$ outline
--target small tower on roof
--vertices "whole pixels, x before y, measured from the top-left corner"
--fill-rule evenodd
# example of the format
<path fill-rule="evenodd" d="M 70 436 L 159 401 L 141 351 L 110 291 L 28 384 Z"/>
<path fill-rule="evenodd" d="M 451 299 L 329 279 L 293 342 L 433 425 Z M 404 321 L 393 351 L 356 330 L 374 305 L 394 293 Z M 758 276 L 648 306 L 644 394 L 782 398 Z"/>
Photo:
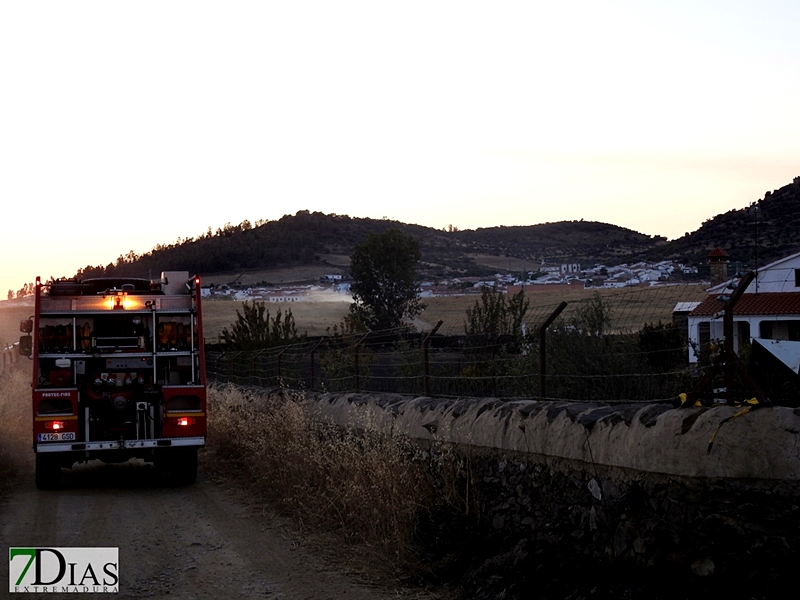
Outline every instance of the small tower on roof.
<path fill-rule="evenodd" d="M 710 252 L 708 256 L 711 284 L 714 285 L 721 283 L 728 280 L 728 266 L 730 255 L 724 249 L 717 247 Z"/>

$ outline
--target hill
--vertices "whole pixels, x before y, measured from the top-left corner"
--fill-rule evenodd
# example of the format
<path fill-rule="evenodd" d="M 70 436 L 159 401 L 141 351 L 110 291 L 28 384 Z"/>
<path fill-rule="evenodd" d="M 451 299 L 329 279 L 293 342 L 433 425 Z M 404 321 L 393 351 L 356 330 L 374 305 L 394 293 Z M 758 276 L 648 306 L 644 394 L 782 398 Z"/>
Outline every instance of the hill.
<path fill-rule="evenodd" d="M 792 183 L 772 192 L 744 209 L 733 210 L 709 219 L 696 231 L 671 242 L 610 224 L 585 221 L 569 221 L 526 226 L 494 227 L 460 231 L 445 231 L 413 224 L 304 211 L 273 221 L 232 225 L 169 245 L 160 245 L 144 255 L 129 254 L 106 266 L 87 266 L 76 274 L 81 277 L 122 275 L 147 277 L 162 270 L 184 270 L 204 274 L 265 270 L 318 264 L 324 267 L 326 255 L 349 256 L 355 246 L 370 233 L 396 227 L 419 239 L 423 255 L 423 276 L 436 278 L 457 275 L 484 275 L 497 269 L 476 263 L 473 255 L 488 255 L 524 259 L 533 268 L 542 261 L 549 263 L 576 262 L 586 265 L 598 263 L 613 264 L 642 260 L 672 260 L 704 266 L 708 252 L 718 246 L 727 249 L 733 260 L 750 267 L 756 265 L 756 234 L 758 238 L 758 263 L 762 265 L 800 249 L 800 177 Z"/>
<path fill-rule="evenodd" d="M 356 244 L 363 240 L 369 232 L 379 232 L 394 226 L 419 239 L 422 250 L 424 274 L 434 277 L 446 277 L 454 274 L 477 275 L 493 272 L 490 268 L 477 264 L 471 254 L 486 254 L 516 257 L 547 262 L 604 260 L 618 263 L 627 256 L 644 252 L 663 242 L 663 238 L 655 238 L 613 225 L 583 221 L 541 224 L 532 226 L 484 228 L 473 231 L 444 231 L 413 224 L 304 211 L 254 226 L 246 222 L 167 246 L 160 245 L 144 255 L 129 254 L 106 266 L 88 266 L 78 272 L 79 277 L 126 275 L 145 277 L 163 270 L 186 270 L 203 274 L 272 269 L 313 264 L 326 255 L 350 255 Z"/>
<path fill-rule="evenodd" d="M 629 229 L 603 223 L 580 220 L 551 223 L 528 226 L 496 227 L 456 232 L 454 236 L 473 252 L 498 253 L 522 258 L 552 262 L 619 262 L 625 258 L 638 255 L 666 242 L 666 238 L 648 236 Z"/>
<path fill-rule="evenodd" d="M 681 259 L 692 264 L 703 264 L 710 250 L 720 246 L 729 252 L 732 261 L 740 263 L 740 268 L 753 268 L 757 265 L 763 265 L 800 250 L 800 177 L 796 177 L 792 183 L 772 192 L 766 192 L 764 198 L 753 202 L 746 208 L 728 211 L 705 221 L 698 230 L 651 251 L 646 255 L 653 259 Z"/>

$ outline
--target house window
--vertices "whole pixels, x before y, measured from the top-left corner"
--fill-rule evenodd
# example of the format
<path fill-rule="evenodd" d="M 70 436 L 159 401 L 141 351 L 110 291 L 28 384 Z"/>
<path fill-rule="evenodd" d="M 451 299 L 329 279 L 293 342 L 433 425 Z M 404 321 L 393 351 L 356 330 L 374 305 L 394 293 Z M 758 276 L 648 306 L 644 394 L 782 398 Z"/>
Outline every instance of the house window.
<path fill-rule="evenodd" d="M 698 339 L 700 348 L 705 348 L 710 342 L 710 322 L 700 322 L 698 325 Z"/>
<path fill-rule="evenodd" d="M 792 320 L 776 320 L 772 321 L 761 321 L 760 328 L 761 337 L 765 339 L 785 340 L 794 341 L 800 341 L 800 321 Z"/>
<path fill-rule="evenodd" d="M 800 287 L 800 269 L 795 269 L 795 287 Z"/>

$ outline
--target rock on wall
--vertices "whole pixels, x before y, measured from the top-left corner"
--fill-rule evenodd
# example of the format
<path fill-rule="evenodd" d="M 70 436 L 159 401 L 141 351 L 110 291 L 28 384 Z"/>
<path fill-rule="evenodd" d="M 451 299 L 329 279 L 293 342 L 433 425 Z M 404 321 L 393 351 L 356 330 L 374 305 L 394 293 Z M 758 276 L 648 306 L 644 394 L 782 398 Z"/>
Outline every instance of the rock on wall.
<path fill-rule="evenodd" d="M 630 469 L 641 472 L 696 477 L 800 481 L 800 409 L 778 407 L 758 409 L 724 423 L 740 409 L 730 407 L 675 409 L 663 404 L 637 404 L 606 406 L 595 404 L 524 401 L 503 401 L 495 399 L 439 399 L 393 395 L 347 394 L 321 394 L 309 397 L 320 417 L 340 425 L 371 426 L 408 435 L 413 438 L 579 461 L 586 464 Z M 709 444 L 716 431 L 715 440 L 709 452 Z"/>

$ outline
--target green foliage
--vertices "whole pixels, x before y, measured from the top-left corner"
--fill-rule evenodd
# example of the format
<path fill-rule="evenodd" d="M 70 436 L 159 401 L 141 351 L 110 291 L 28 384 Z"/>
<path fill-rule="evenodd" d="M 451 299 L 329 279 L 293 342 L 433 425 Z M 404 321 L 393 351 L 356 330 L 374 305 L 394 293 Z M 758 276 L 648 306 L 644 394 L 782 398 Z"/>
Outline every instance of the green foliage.
<path fill-rule="evenodd" d="M 503 338 L 513 347 L 518 347 L 523 337 L 523 332 L 522 328 L 525 316 L 529 308 L 529 300 L 525 298 L 524 289 L 510 296 L 491 288 L 484 288 L 481 298 L 477 300 L 472 308 L 467 310 L 466 319 L 464 325 L 468 343 L 471 347 L 496 344 Z"/>
<path fill-rule="evenodd" d="M 391 227 L 380 234 L 369 233 L 363 243 L 357 245 L 351 257 L 350 272 L 352 278 L 351 289 L 354 301 L 350 308 L 350 314 L 362 322 L 372 331 L 400 328 L 405 320 L 414 318 L 424 307 L 419 298 L 419 289 L 416 277 L 416 267 L 421 257 L 419 242 L 415 238 Z"/>
<path fill-rule="evenodd" d="M 358 319 L 352 315 L 346 315 L 340 323 L 327 330 L 330 339 L 320 359 L 323 379 L 323 388 L 327 391 L 346 391 L 354 388 L 357 373 L 360 381 L 367 379 L 370 373 L 370 365 L 374 360 L 374 353 L 360 344 L 368 332 L 365 325 Z"/>
<path fill-rule="evenodd" d="M 242 314 L 237 308 L 237 319 L 231 326 L 231 330 L 224 328 L 221 335 L 223 341 L 229 348 L 237 350 L 255 350 L 290 344 L 299 341 L 295 322 L 291 310 L 283 314 L 279 307 L 274 318 L 271 318 L 264 302 L 255 301 L 251 303 L 244 301 Z"/>
<path fill-rule="evenodd" d="M 611 304 L 601 296 L 598 292 L 594 292 L 592 296 L 586 301 L 581 303 L 576 313 L 571 322 L 571 326 L 576 330 L 587 336 L 601 337 L 606 334 L 611 324 L 612 314 Z"/>
<path fill-rule="evenodd" d="M 686 388 L 685 377 L 666 367 L 666 361 L 658 361 L 659 351 L 647 356 L 642 350 L 641 343 L 659 347 L 672 345 L 671 332 L 667 326 L 651 335 L 611 333 L 613 313 L 610 305 L 597 293 L 581 304 L 570 319 L 547 334 L 547 393 L 549 397 L 588 401 L 633 401 L 670 398 Z M 656 368 L 647 361 L 651 357 L 661 368 Z"/>
<path fill-rule="evenodd" d="M 686 361 L 685 350 L 686 344 L 677 325 L 672 323 L 662 324 L 660 320 L 657 324 L 645 324 L 638 336 L 638 345 L 643 354 L 648 365 L 657 372 L 663 372 L 673 370 L 684 365 Z"/>

